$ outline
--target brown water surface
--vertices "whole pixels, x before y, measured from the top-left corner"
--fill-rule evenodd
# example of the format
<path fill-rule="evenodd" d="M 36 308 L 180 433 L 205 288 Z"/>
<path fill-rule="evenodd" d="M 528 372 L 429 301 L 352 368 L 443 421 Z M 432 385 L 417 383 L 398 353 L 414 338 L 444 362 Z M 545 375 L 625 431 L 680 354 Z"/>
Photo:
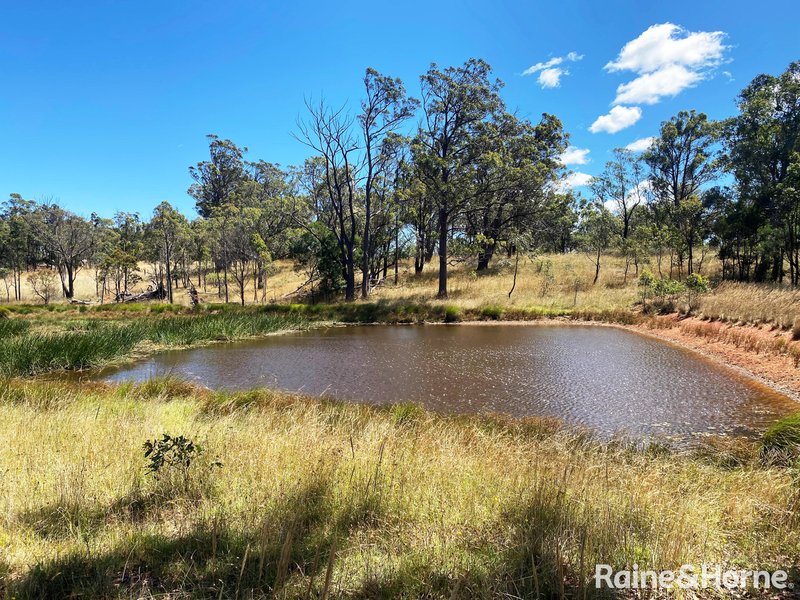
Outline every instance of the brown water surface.
<path fill-rule="evenodd" d="M 518 416 L 550 416 L 593 429 L 602 435 L 622 433 L 640 437 L 659 436 L 682 442 L 707 434 L 752 435 L 799 406 L 793 401 L 749 379 L 676 346 L 616 328 L 588 326 L 364 326 L 331 328 L 188 350 L 164 352 L 100 376 L 110 380 L 142 380 L 168 372 L 211 388 L 242 389 L 264 386 L 378 404 L 412 401 L 434 410 L 450 412 L 498 412 Z"/>

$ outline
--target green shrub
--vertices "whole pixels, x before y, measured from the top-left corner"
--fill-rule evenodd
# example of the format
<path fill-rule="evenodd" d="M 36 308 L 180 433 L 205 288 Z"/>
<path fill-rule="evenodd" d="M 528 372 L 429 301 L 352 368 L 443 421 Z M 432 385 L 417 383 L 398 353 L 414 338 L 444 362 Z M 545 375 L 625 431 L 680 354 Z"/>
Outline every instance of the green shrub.
<path fill-rule="evenodd" d="M 687 276 L 685 284 L 686 288 L 690 291 L 698 294 L 707 293 L 709 290 L 709 279 L 701 274 L 693 273 Z"/>
<path fill-rule="evenodd" d="M 204 460 L 204 448 L 182 435 L 174 436 L 164 433 L 160 439 L 148 440 L 143 444 L 144 456 L 147 463 L 146 469 L 158 484 L 158 491 L 166 498 L 172 498 L 177 495 L 185 496 L 194 499 L 199 499 L 205 495 L 209 488 L 209 477 L 212 469 L 222 467 L 222 462 Z"/>
<path fill-rule="evenodd" d="M 11 311 L 8 308 L 4 307 L 0 307 L 0 319 L 6 319 L 10 318 Z"/>

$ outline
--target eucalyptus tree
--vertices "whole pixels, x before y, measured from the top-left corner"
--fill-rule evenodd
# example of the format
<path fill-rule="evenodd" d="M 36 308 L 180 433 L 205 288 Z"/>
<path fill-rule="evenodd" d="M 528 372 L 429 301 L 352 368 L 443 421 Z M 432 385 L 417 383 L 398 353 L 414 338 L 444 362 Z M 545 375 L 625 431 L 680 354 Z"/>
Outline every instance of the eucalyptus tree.
<path fill-rule="evenodd" d="M 595 263 L 595 271 L 592 286 L 597 283 L 601 269 L 601 261 L 603 254 L 611 248 L 619 232 L 619 220 L 601 202 L 585 202 L 580 211 L 577 233 L 577 238 L 580 246 Z"/>
<path fill-rule="evenodd" d="M 368 68 L 363 79 L 365 95 L 361 102 L 361 111 L 357 118 L 363 140 L 363 161 L 364 179 L 363 183 L 364 221 L 361 243 L 362 251 L 362 266 L 361 297 L 365 298 L 369 295 L 370 263 L 373 256 L 374 245 L 371 241 L 373 213 L 373 195 L 378 181 L 385 180 L 392 162 L 397 155 L 404 142 L 397 134 L 397 129 L 413 115 L 419 105 L 418 101 L 407 96 L 402 80 L 380 74 L 372 68 Z"/>
<path fill-rule="evenodd" d="M 419 275 L 423 270 L 425 265 L 431 261 L 436 248 L 438 217 L 438 209 L 428 188 L 417 174 L 417 165 L 410 161 L 401 164 L 398 180 L 397 192 L 399 200 L 403 207 L 404 222 L 408 224 L 414 238 L 414 274 Z"/>
<path fill-rule="evenodd" d="M 476 271 L 481 271 L 487 268 L 499 244 L 504 241 L 510 250 L 516 245 L 514 240 L 539 228 L 539 222 L 544 206 L 555 193 L 555 183 L 562 168 L 558 156 L 565 150 L 567 137 L 559 120 L 551 115 L 544 114 L 537 125 L 504 112 L 485 127 L 487 151 L 476 159 L 474 182 L 476 187 L 471 200 L 464 212 L 468 235 L 475 239 L 479 248 Z"/>
<path fill-rule="evenodd" d="M 20 194 L 12 193 L 7 201 L 3 203 L 0 218 L 2 225 L 0 244 L 0 267 L 7 269 L 7 275 L 3 278 L 11 277 L 11 285 L 7 287 L 7 296 L 9 296 L 9 287 L 14 289 L 14 300 L 22 300 L 22 272 L 28 268 L 35 268 L 36 263 L 41 256 L 40 245 L 34 234 L 32 223 L 32 214 L 35 208 L 35 202 L 23 198 Z"/>
<path fill-rule="evenodd" d="M 184 215 L 171 206 L 168 202 L 164 201 L 157 206 L 148 225 L 149 232 L 157 243 L 160 259 L 165 268 L 166 289 L 167 297 L 170 303 L 174 302 L 173 283 L 173 261 L 175 257 L 175 251 L 181 241 L 188 233 L 189 224 Z"/>
<path fill-rule="evenodd" d="M 268 266 L 273 257 L 284 256 L 288 254 L 292 236 L 296 235 L 296 223 L 298 219 L 307 220 L 309 216 L 297 200 L 297 176 L 295 172 L 282 169 L 279 165 L 262 161 L 248 164 L 247 177 L 237 197 L 241 198 L 240 205 L 251 209 L 254 231 L 260 240 L 257 245 L 261 248 L 254 256 L 254 300 L 258 290 L 262 290 L 262 300 L 266 291 L 266 281 Z"/>
<path fill-rule="evenodd" d="M 95 230 L 91 223 L 77 215 L 66 210 L 53 203 L 42 203 L 29 216 L 34 234 L 50 261 L 58 271 L 64 297 L 71 300 L 74 296 L 74 285 L 78 272 L 93 255 L 95 242 Z"/>
<path fill-rule="evenodd" d="M 573 249 L 575 245 L 574 235 L 578 217 L 578 213 L 576 209 L 576 200 L 571 191 L 560 190 L 556 188 L 555 193 L 548 195 L 547 201 L 542 205 L 538 214 L 538 224 L 537 239 L 531 241 L 533 250 L 542 250 L 546 252 L 565 253 Z"/>
<path fill-rule="evenodd" d="M 696 236 L 697 230 L 684 220 L 696 214 L 697 202 L 703 188 L 719 175 L 720 164 L 715 151 L 715 145 L 718 141 L 719 126 L 712 122 L 702 113 L 683 111 L 661 125 L 660 132 L 649 149 L 642 157 L 650 169 L 650 182 L 656 201 L 660 202 L 675 229 L 682 234 L 682 246 L 677 249 L 680 265 L 685 251 L 688 275 L 693 273 L 693 246 L 699 241 Z"/>
<path fill-rule="evenodd" d="M 789 262 L 790 280 L 796 286 L 800 280 L 800 224 L 797 219 L 798 201 L 793 173 L 797 168 L 797 155 L 800 151 L 800 60 L 791 64 L 780 76 L 759 75 L 739 94 L 738 101 L 739 114 L 725 121 L 723 138 L 726 151 L 726 163 L 736 178 L 737 212 L 751 214 L 751 220 L 741 224 L 751 229 L 749 235 L 753 240 L 745 246 L 759 246 L 752 275 L 755 281 L 782 280 L 785 259 Z M 735 234 L 740 237 L 745 231 Z"/>
<path fill-rule="evenodd" d="M 221 139 L 212 133 L 206 136 L 209 141 L 210 160 L 200 162 L 193 166 L 189 167 L 189 174 L 195 182 L 188 188 L 188 194 L 195 199 L 197 209 L 200 215 L 205 218 L 210 216 L 213 209 L 228 203 L 242 181 L 245 177 L 245 163 L 244 156 L 248 149 L 240 147 L 228 139 Z"/>
<path fill-rule="evenodd" d="M 144 225 L 139 214 L 130 212 L 118 211 L 113 217 L 113 228 L 116 234 L 116 246 L 112 262 L 115 272 L 115 288 L 117 294 L 128 294 L 130 286 L 138 282 L 140 278 L 138 274 L 138 260 L 142 251 Z"/>
<path fill-rule="evenodd" d="M 647 203 L 649 192 L 649 184 L 643 161 L 629 150 L 616 148 L 613 152 L 614 159 L 607 162 L 602 173 L 591 180 L 591 187 L 594 197 L 601 203 L 614 206 L 622 221 L 622 238 L 627 240 L 631 231 L 631 225 L 634 215 L 638 208 Z"/>
<path fill-rule="evenodd" d="M 498 93 L 503 84 L 498 80 L 491 81 L 492 69 L 484 60 L 470 59 L 463 66 L 441 69 L 435 64 L 421 77 L 422 117 L 418 132 L 412 143 L 413 156 L 421 179 L 438 212 L 439 283 L 437 297 L 447 298 L 448 264 L 448 239 L 455 220 L 461 216 L 475 193 L 475 164 L 488 149 L 487 145 L 486 124 L 502 112 L 504 105 Z"/>
<path fill-rule="evenodd" d="M 245 294 L 246 284 L 250 277 L 250 265 L 257 265 L 261 261 L 269 260 L 266 245 L 258 232 L 259 209 L 251 207 L 240 207 L 231 202 L 218 208 L 214 217 L 221 225 L 220 234 L 220 243 L 224 245 L 226 261 L 229 266 L 229 272 L 237 285 L 240 303 L 244 306 L 246 301 Z M 257 279 L 254 283 L 254 294 L 258 290 Z"/>

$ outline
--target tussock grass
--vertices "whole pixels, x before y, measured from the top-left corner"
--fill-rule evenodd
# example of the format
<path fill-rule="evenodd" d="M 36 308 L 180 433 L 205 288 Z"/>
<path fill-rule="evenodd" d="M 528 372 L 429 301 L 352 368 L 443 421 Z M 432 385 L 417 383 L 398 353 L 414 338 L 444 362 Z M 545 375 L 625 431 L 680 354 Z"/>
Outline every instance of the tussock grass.
<path fill-rule="evenodd" d="M 786 464 L 791 464 L 800 458 L 800 413 L 783 418 L 772 425 L 763 436 L 761 446 L 761 451 L 764 458 Z"/>
<path fill-rule="evenodd" d="M 19 392 L 0 392 L 0 430 L 6 432 L 6 443 L 0 446 L 0 564 L 5 572 L 0 594 L 18 597 L 341 597 L 501 598 L 506 597 L 594 597 L 590 578 L 595 562 L 672 569 L 687 562 L 783 568 L 800 555 L 800 523 L 794 515 L 799 492 L 789 470 L 761 463 L 752 447 L 724 465 L 705 456 L 636 449 L 628 444 L 602 445 L 547 420 L 435 415 L 410 404 L 381 409 L 289 396 L 268 390 L 234 393 L 201 392 L 169 379 L 120 388 L 60 383 L 66 401 L 47 408 L 32 398 L 51 395 L 38 383 L 10 381 L 6 387 Z M 202 443 L 207 459 L 222 462 L 223 467 L 194 473 L 190 493 L 170 492 L 145 473 L 141 444 L 166 432 Z M 17 393 L 28 400 L 6 401 Z"/>

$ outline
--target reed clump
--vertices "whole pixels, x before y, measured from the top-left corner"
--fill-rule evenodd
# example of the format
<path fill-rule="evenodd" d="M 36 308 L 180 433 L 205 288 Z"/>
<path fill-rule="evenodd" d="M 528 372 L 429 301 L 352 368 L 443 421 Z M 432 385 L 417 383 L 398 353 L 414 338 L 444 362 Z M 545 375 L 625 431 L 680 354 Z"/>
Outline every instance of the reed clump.
<path fill-rule="evenodd" d="M 104 365 L 132 354 L 139 344 L 148 343 L 157 347 L 178 347 L 216 341 L 227 341 L 263 335 L 274 332 L 305 327 L 308 321 L 299 315 L 265 313 L 250 311 L 236 313 L 192 314 L 171 316 L 141 317 L 130 320 L 92 321 L 67 321 L 56 331 L 45 328 L 33 328 L 25 321 L 26 327 L 18 328 L 14 333 L 2 335 L 0 349 L 0 373 L 6 376 L 33 375 L 52 371 L 85 369 Z M 17 319 L 8 319 L 1 322 L 16 323 Z"/>

